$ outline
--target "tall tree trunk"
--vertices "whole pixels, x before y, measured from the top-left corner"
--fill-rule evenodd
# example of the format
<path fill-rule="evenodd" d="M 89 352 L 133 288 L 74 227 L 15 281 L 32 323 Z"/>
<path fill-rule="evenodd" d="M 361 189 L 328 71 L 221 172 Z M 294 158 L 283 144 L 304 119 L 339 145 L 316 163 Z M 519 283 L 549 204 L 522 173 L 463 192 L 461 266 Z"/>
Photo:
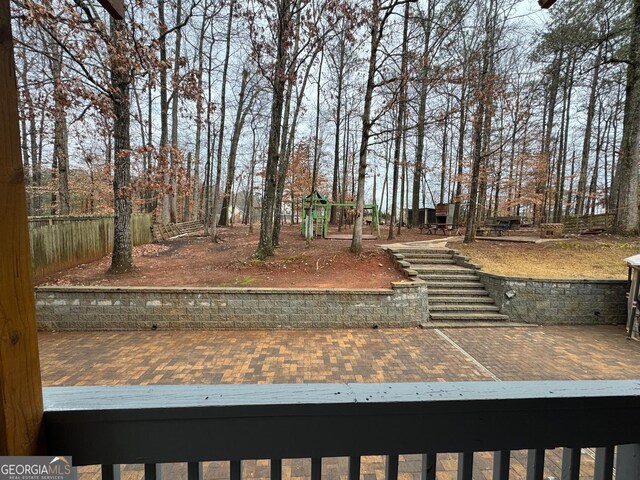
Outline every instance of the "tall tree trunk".
<path fill-rule="evenodd" d="M 56 175 L 57 184 L 56 209 L 56 213 L 60 215 L 68 215 L 70 212 L 70 202 L 68 178 L 68 168 L 69 164 L 68 151 L 68 131 L 65 106 L 66 104 L 66 94 L 61 75 L 63 63 L 62 52 L 59 46 L 52 42 L 51 51 L 50 53 L 52 74 L 54 85 L 54 135 L 53 158 L 57 170 Z"/>
<path fill-rule="evenodd" d="M 371 110 L 377 65 L 377 55 L 384 25 L 380 18 L 380 0 L 372 0 L 372 11 L 370 31 L 371 31 L 371 38 L 369 62 L 363 109 L 361 139 L 359 150 L 358 184 L 356 202 L 356 211 L 354 222 L 353 234 L 350 249 L 352 253 L 359 254 L 362 249 L 362 233 L 366 171 L 367 165 L 367 154 L 369 139 L 371 132 Z"/>
<path fill-rule="evenodd" d="M 196 116 L 195 120 L 196 124 L 194 161 L 193 180 L 192 186 L 193 190 L 192 199 L 193 197 L 193 207 L 191 217 L 192 221 L 200 219 L 200 211 L 199 207 L 200 201 L 200 171 L 202 134 L 203 108 L 203 96 L 202 89 L 203 85 L 204 63 L 204 42 L 205 32 L 208 25 L 208 19 L 203 19 L 198 41 L 198 49 L 197 53 L 198 57 L 197 80 L 198 88 L 198 94 L 196 100 Z"/>
<path fill-rule="evenodd" d="M 324 51 L 321 52 L 320 64 L 318 74 L 316 108 L 316 114 L 314 144 L 314 151 L 312 175 L 311 188 L 311 192 L 314 192 L 316 188 L 319 162 L 320 156 L 320 146 L 319 129 L 321 105 L 320 103 L 321 99 L 321 86 L 322 70 L 324 58 Z"/>
<path fill-rule="evenodd" d="M 457 169 L 457 177 L 455 191 L 455 199 L 453 220 L 453 224 L 460 225 L 460 214 L 462 198 L 462 184 L 464 168 L 464 147 L 466 124 L 466 114 L 467 110 L 466 101 L 466 95 L 467 85 L 464 81 L 461 87 L 460 102 L 459 135 L 456 155 Z M 463 71 L 463 77 L 466 77 Z"/>
<path fill-rule="evenodd" d="M 207 112 L 206 119 L 207 133 L 205 173 L 205 183 L 203 191 L 203 202 L 204 230 L 204 234 L 208 236 L 212 219 L 210 206 L 211 194 L 211 184 L 213 152 L 215 151 L 215 141 L 216 135 L 212 133 L 212 121 L 211 117 L 212 109 L 212 64 L 213 60 L 212 55 L 213 41 L 209 49 L 207 72 Z"/>
<path fill-rule="evenodd" d="M 607 197 L 607 210 L 609 211 L 613 210 L 614 212 L 617 207 L 618 200 L 618 181 L 619 177 L 615 174 L 618 170 L 620 155 L 618 148 L 618 121 L 620 110 L 623 110 L 626 106 L 626 101 L 624 106 L 622 106 L 623 102 L 622 85 L 619 83 L 616 90 L 616 102 L 611 121 L 611 127 L 613 131 L 611 143 L 611 167 L 608 169 L 611 173 L 611 184 L 608 191 L 609 193 Z M 618 151 L 617 160 L 619 161 L 616 161 L 616 151 Z"/>
<path fill-rule="evenodd" d="M 487 146 L 483 144 L 483 139 L 486 135 L 487 129 L 485 123 L 491 115 L 488 106 L 492 100 L 488 91 L 493 41 L 492 29 L 494 0 L 491 0 L 489 6 L 485 22 L 485 36 L 482 49 L 482 64 L 477 87 L 478 103 L 473 123 L 473 159 L 471 173 L 471 182 L 464 243 L 472 243 L 475 239 L 477 218 L 480 209 L 484 207 L 479 198 L 479 186 L 482 167 L 486 160 L 483 155 Z"/>
<path fill-rule="evenodd" d="M 341 36 L 339 42 L 339 56 L 337 78 L 337 88 L 336 93 L 337 99 L 336 110 L 334 150 L 334 160 L 332 186 L 332 199 L 335 203 L 338 198 L 339 172 L 340 156 L 340 142 L 342 114 L 342 95 L 344 79 L 345 57 L 345 52 L 346 48 L 344 36 Z M 338 209 L 332 205 L 330 215 L 330 223 L 334 226 L 337 222 Z M 346 158 L 342 161 L 346 162 Z"/>
<path fill-rule="evenodd" d="M 279 238 L 282 221 L 282 205 L 286 178 L 288 173 L 290 160 L 289 156 L 291 152 L 287 148 L 288 142 L 295 142 L 295 138 L 287 138 L 289 129 L 289 124 L 291 116 L 291 103 L 293 95 L 293 81 L 288 81 L 286 88 L 284 110 L 283 115 L 279 149 L 280 149 L 278 172 L 274 202 L 272 243 L 275 247 L 279 245 Z M 297 53 L 299 44 L 298 38 L 299 28 L 295 35 L 293 50 L 293 56 L 295 57 Z M 299 15 L 296 23 L 299 27 Z"/>
<path fill-rule="evenodd" d="M 488 178 L 490 154 L 494 112 L 495 108 L 492 95 L 488 90 L 492 88 L 490 84 L 492 83 L 491 77 L 493 76 L 494 70 L 492 58 L 494 54 L 490 54 L 489 67 L 488 73 L 485 77 L 488 82 L 483 89 L 487 104 L 485 105 L 484 114 L 485 118 L 482 122 L 482 139 L 481 143 L 482 147 L 478 190 L 477 210 L 476 214 L 478 223 L 486 221 L 490 210 L 490 205 L 487 205 L 487 199 L 491 200 L 491 194 L 487 195 Z M 490 50 L 493 51 L 493 45 Z"/>
<path fill-rule="evenodd" d="M 560 133 L 558 153 L 556 156 L 556 171 L 555 194 L 553 217 L 553 222 L 558 222 L 562 221 L 563 209 L 564 190 L 566 171 L 566 164 L 568 144 L 568 134 L 570 121 L 571 101 L 573 86 L 573 76 L 575 65 L 575 55 L 570 55 L 564 80 L 563 95 L 563 104 L 561 116 Z"/>
<path fill-rule="evenodd" d="M 132 94 L 135 100 L 140 134 L 140 144 L 146 147 L 151 147 L 151 138 L 147 139 L 147 131 L 145 127 L 144 119 L 142 111 L 142 105 L 140 99 L 140 92 L 139 92 L 136 84 L 134 82 L 132 90 Z M 150 163 L 151 159 L 149 154 L 142 154 L 142 171 L 145 175 L 150 169 Z M 144 186 L 137 192 L 137 196 L 146 203 L 147 194 L 147 190 Z M 151 114 L 147 122 L 151 122 Z M 133 82 L 136 81 L 134 77 Z"/>
<path fill-rule="evenodd" d="M 32 198 L 33 200 L 33 192 L 29 192 L 28 188 L 31 182 L 31 177 L 29 173 L 31 161 L 30 160 L 31 151 L 29 147 L 29 132 L 27 126 L 27 121 L 33 113 L 33 108 L 31 96 L 29 90 L 28 80 L 27 76 L 28 64 L 25 47 L 18 49 L 14 49 L 21 59 L 22 67 L 19 71 L 16 64 L 16 74 L 19 76 L 21 84 L 21 95 L 18 96 L 18 109 L 20 121 L 21 149 L 25 187 L 27 188 L 26 195 L 26 206 L 28 215 L 33 215 Z M 25 40 L 20 29 L 21 37 L 21 42 Z"/>
<path fill-rule="evenodd" d="M 389 204 L 388 199 L 389 195 L 388 192 L 389 170 L 392 154 L 392 146 L 390 141 L 386 141 L 388 146 L 385 157 L 385 173 L 383 181 L 381 196 L 380 211 L 385 204 L 386 206 L 384 212 L 388 217 Z"/>
<path fill-rule="evenodd" d="M 304 95 L 312 67 L 319 51 L 317 48 L 311 55 L 300 86 L 296 93 L 296 103 L 292 117 L 290 112 L 293 89 L 293 85 L 290 81 L 287 87 L 282 133 L 280 141 L 280 162 L 278 170 L 278 179 L 276 187 L 275 205 L 274 209 L 273 242 L 274 245 L 279 245 L 279 239 L 281 223 L 282 204 L 284 192 L 285 179 L 289 169 L 290 160 L 295 144 L 297 125 L 305 96 Z M 299 46 L 297 33 L 294 42 L 292 56 L 297 57 Z M 296 25 L 300 25 L 300 14 L 296 19 Z M 292 214 L 293 212 L 293 202 L 292 204 Z"/>
<path fill-rule="evenodd" d="M 520 110 L 521 106 L 520 95 L 520 90 L 516 91 L 515 108 L 513 118 L 513 128 L 511 134 L 508 181 L 507 188 L 507 214 L 510 215 L 512 210 L 513 203 L 514 181 L 514 169 L 516 161 L 516 152 L 517 136 L 520 119 Z"/>
<path fill-rule="evenodd" d="M 264 181 L 265 183 L 262 201 L 259 243 L 254 256 L 259 259 L 264 259 L 274 254 L 273 234 L 273 222 L 277 176 L 278 170 L 282 115 L 286 77 L 286 64 L 289 39 L 287 37 L 291 16 L 290 12 L 292 0 L 278 0 L 278 22 L 276 34 L 276 56 L 272 81 L 272 99 L 269 134 L 267 150 L 267 162 Z"/>
<path fill-rule="evenodd" d="M 522 198 L 524 175 L 524 164 L 525 162 L 523 157 L 528 150 L 528 122 L 525 123 L 522 144 L 520 150 L 520 159 L 518 163 L 518 176 L 517 174 L 518 182 L 516 192 L 516 216 L 521 216 L 522 212 L 521 198 Z"/>
<path fill-rule="evenodd" d="M 538 197 L 544 193 L 544 186 L 546 182 L 546 174 L 541 173 L 547 171 L 547 167 L 550 162 L 551 144 L 555 113 L 555 109 L 560 79 L 560 73 L 564 51 L 561 50 L 556 56 L 551 67 L 549 92 L 547 96 L 545 125 L 543 142 L 541 152 L 541 160 L 536 167 L 536 188 L 535 192 Z M 537 225 L 541 220 L 539 198 L 536 198 L 533 205 L 533 223 Z"/>
<path fill-rule="evenodd" d="M 556 188 L 557 210 L 554 204 L 553 216 L 549 215 L 549 218 L 553 218 L 556 223 L 562 220 L 562 211 L 566 179 L 566 169 L 569 141 L 569 134 L 571 122 L 572 101 L 574 82 L 574 76 L 577 59 L 575 52 L 570 52 L 568 58 L 565 76 L 565 84 L 563 94 L 563 108 L 562 112 L 560 130 L 559 144 L 557 149 L 557 153 L 554 157 L 556 161 L 557 178 L 555 188 Z M 545 194 L 552 190 L 549 186 Z M 551 173 L 549 176 L 549 183 L 551 183 Z"/>
<path fill-rule="evenodd" d="M 434 2 L 428 1 L 428 7 L 427 18 L 423 25 L 423 30 L 425 36 L 421 61 L 419 100 L 417 122 L 417 140 L 412 191 L 412 222 L 414 227 L 419 226 L 419 199 L 423 173 L 423 163 L 425 138 L 425 126 L 426 104 L 428 89 L 430 66 L 429 52 L 430 48 L 431 29 L 434 7 Z"/>
<path fill-rule="evenodd" d="M 568 188 L 565 210 L 565 216 L 569 216 L 571 209 L 573 200 L 572 199 L 574 183 L 575 166 L 576 154 L 575 156 L 575 149 L 572 154 L 571 160 L 570 179 L 569 190 Z"/>
<path fill-rule="evenodd" d="M 388 239 L 394 239 L 394 223 L 396 219 L 396 203 L 399 175 L 400 160 L 402 141 L 404 137 L 406 110 L 407 82 L 407 68 L 408 60 L 407 56 L 408 48 L 408 26 L 410 11 L 410 2 L 405 3 L 403 29 L 402 52 L 400 75 L 398 114 L 397 119 L 397 126 L 395 134 L 394 161 L 393 176 L 393 188 L 391 214 Z M 400 221 L 398 231 L 400 230 Z"/>
<path fill-rule="evenodd" d="M 148 132 L 148 143 L 149 151 L 146 156 L 147 157 L 146 166 L 147 167 L 145 172 L 146 178 L 149 182 L 145 187 L 145 213 L 152 213 L 157 206 L 157 197 L 154 193 L 154 189 L 150 185 L 153 173 L 153 157 L 154 157 L 152 149 L 153 143 L 153 94 L 152 89 L 148 86 L 148 108 L 147 117 L 148 125 L 147 124 Z"/>
<path fill-rule="evenodd" d="M 348 141 L 350 126 L 350 117 L 347 111 L 347 106 L 345 101 L 345 116 L 346 114 L 343 142 L 343 160 L 342 181 L 342 185 L 340 197 L 340 203 L 346 204 L 347 186 L 348 155 Z M 344 206 L 340 208 L 339 225 L 338 230 L 341 231 L 346 219 L 345 212 L 345 208 Z"/>
<path fill-rule="evenodd" d="M 487 43 L 483 50 L 483 63 L 486 61 L 488 65 L 486 74 L 482 76 L 482 98 L 485 103 L 484 114 L 483 127 L 481 146 L 482 144 L 479 185 L 479 190 L 476 213 L 478 221 L 485 221 L 490 210 L 490 205 L 487 204 L 488 164 L 490 155 L 493 120 L 495 109 L 494 96 L 495 52 L 497 37 L 498 8 L 497 3 L 491 0 L 489 4 L 486 20 L 486 39 Z M 491 197 L 489 194 L 489 204 Z"/>
<path fill-rule="evenodd" d="M 254 189 L 254 175 L 256 164 L 257 150 L 256 143 L 256 130 L 254 126 L 252 126 L 252 153 L 250 165 L 249 176 L 250 181 L 245 202 L 245 212 L 243 223 L 249 225 L 249 232 L 253 233 L 253 211 Z"/>
<path fill-rule="evenodd" d="M 401 174 L 400 181 L 401 179 L 400 196 L 400 209 L 397 233 L 398 236 L 401 235 L 401 227 L 406 225 L 405 218 L 405 199 L 407 199 L 406 193 L 408 192 L 407 157 L 406 153 L 407 147 L 407 138 L 406 129 L 405 127 L 403 134 L 402 158 L 401 169 Z M 404 123 L 406 124 L 406 118 Z"/>
<path fill-rule="evenodd" d="M 450 97 L 447 97 L 447 108 L 445 116 L 443 128 L 441 156 L 440 188 L 439 204 L 445 203 L 445 187 L 446 183 L 447 163 L 447 159 L 448 137 L 449 119 L 450 101 Z"/>
<path fill-rule="evenodd" d="M 183 196 L 183 208 L 182 221 L 185 222 L 189 221 L 190 217 L 190 201 L 189 196 L 186 191 Z M 192 152 L 189 152 L 187 158 L 186 173 L 186 177 L 187 185 L 191 183 L 192 154 Z"/>
<path fill-rule="evenodd" d="M 504 141 L 504 109 L 502 109 L 500 115 L 499 154 L 498 163 L 498 167 L 496 170 L 495 178 L 493 183 L 494 187 L 494 191 L 493 212 L 492 217 L 496 222 L 499 211 L 500 196 L 503 164 L 504 160 L 504 147 L 503 149 Z"/>
<path fill-rule="evenodd" d="M 216 163 L 216 175 L 214 180 L 214 184 L 211 216 L 212 220 L 211 227 L 211 238 L 214 243 L 218 241 L 216 220 L 217 216 L 222 170 L 222 153 L 224 142 L 224 137 L 226 110 L 226 89 L 230 52 L 234 4 L 233 0 L 229 5 L 228 20 L 226 34 L 226 44 L 225 57 L 221 85 L 220 108 L 220 125 L 218 133 L 219 138 Z"/>
<path fill-rule="evenodd" d="M 478 195 L 478 190 L 482 156 L 482 126 L 485 106 L 481 99 L 476 109 L 473 122 L 473 160 L 471 170 L 471 180 L 468 209 L 467 213 L 465 234 L 464 243 L 470 243 L 475 240 L 475 232 Z"/>
<path fill-rule="evenodd" d="M 176 32 L 174 59 L 174 66 L 172 78 L 172 104 L 171 108 L 172 112 L 171 147 L 169 177 L 170 190 L 168 195 L 169 205 L 169 216 L 171 224 L 177 222 L 177 199 L 178 195 L 177 176 L 179 166 L 182 162 L 182 158 L 178 145 L 178 127 L 179 118 L 178 113 L 179 101 L 179 81 L 181 50 L 182 36 L 182 29 L 178 28 Z M 178 26 L 181 22 L 182 8 L 182 0 L 177 0 L 176 10 L 176 23 Z"/>
<path fill-rule="evenodd" d="M 289 162 L 295 146 L 296 136 L 300 114 L 305 97 L 304 93 L 306 89 L 314 62 L 319 50 L 316 49 L 310 56 L 300 87 L 296 93 L 296 103 L 292 117 L 290 114 L 293 84 L 290 82 L 287 88 L 284 117 L 282 128 L 282 137 L 280 140 L 280 164 L 278 167 L 278 182 L 276 186 L 276 202 L 274 210 L 273 237 L 273 245 L 279 245 L 280 241 L 280 232 L 282 208 L 282 203 L 284 192 L 284 186 L 286 177 L 289 170 Z M 294 41 L 293 54 L 294 58 L 298 53 L 298 41 Z M 294 199 L 292 195 L 291 200 L 291 214 L 293 219 L 293 203 Z M 299 24 L 300 18 L 296 18 L 296 24 Z"/>
<path fill-rule="evenodd" d="M 229 206 L 232 193 L 235 176 L 237 150 L 240 137 L 247 111 L 244 106 L 246 91 L 249 75 L 249 71 L 245 68 L 242 73 L 241 87 L 240 89 L 238 103 L 229 153 L 227 168 L 227 175 L 225 185 L 224 196 L 222 202 L 219 225 L 223 226 L 227 226 L 231 223 L 229 218 L 234 214 L 229 215 Z"/>
<path fill-rule="evenodd" d="M 631 37 L 629 52 L 631 57 L 627 69 L 626 95 L 621 149 L 616 172 L 617 179 L 616 206 L 616 228 L 625 233 L 637 232 L 638 228 L 638 193 L 640 150 L 640 0 L 634 0 L 631 17 Z"/>
<path fill-rule="evenodd" d="M 38 131 L 32 98 L 30 94 L 26 94 L 25 101 L 28 110 L 29 124 L 29 142 L 31 161 L 31 184 L 36 187 L 40 187 L 42 182 L 41 165 L 41 154 L 38 148 Z M 31 215 L 35 215 L 40 214 L 41 204 L 40 193 L 35 193 L 30 205 L 32 209 Z M 44 116 L 44 108 L 42 113 Z"/>
<path fill-rule="evenodd" d="M 596 56 L 591 85 L 591 89 L 587 112 L 587 115 L 583 145 L 579 177 L 576 200 L 576 215 L 584 215 L 584 212 L 588 164 L 590 151 L 593 120 L 595 115 L 597 94 L 602 50 L 602 45 L 601 45 Z"/>
<path fill-rule="evenodd" d="M 394 229 L 397 216 L 396 211 L 397 205 L 398 182 L 401 147 L 401 140 L 402 136 L 401 132 L 403 127 L 403 116 L 400 107 L 398 107 L 398 112 L 395 123 L 394 138 L 393 164 L 392 175 L 391 206 L 389 221 L 389 229 L 388 238 L 389 240 L 395 238 Z"/>
<path fill-rule="evenodd" d="M 114 176 L 113 180 L 114 200 L 114 242 L 110 273 L 123 273 L 133 270 L 131 218 L 132 206 L 129 189 L 131 184 L 130 161 L 130 79 L 129 72 L 119 62 L 116 55 L 111 61 L 110 69 L 113 92 L 112 97 L 112 104 L 114 120 Z M 126 28 L 123 20 L 111 20 L 111 40 L 114 53 L 125 50 L 120 46 L 128 40 L 124 37 Z"/>
<path fill-rule="evenodd" d="M 598 110 L 597 128 L 596 137 L 596 144 L 594 164 L 590 186 L 585 208 L 585 213 L 595 214 L 598 177 L 600 165 L 600 159 L 604 138 L 604 133 L 602 127 L 602 104 L 600 103 Z"/>
<path fill-rule="evenodd" d="M 170 199 L 167 193 L 170 186 L 168 183 L 170 179 L 167 173 L 169 165 L 167 156 L 169 139 L 168 124 L 167 59 L 166 37 L 167 27 L 165 15 L 165 4 L 166 0 L 158 0 L 158 13 L 159 33 L 158 46 L 161 63 L 159 76 L 160 100 L 160 116 L 161 132 L 159 150 L 158 167 L 162 174 L 161 196 L 162 200 L 161 220 L 163 224 L 170 223 Z"/>

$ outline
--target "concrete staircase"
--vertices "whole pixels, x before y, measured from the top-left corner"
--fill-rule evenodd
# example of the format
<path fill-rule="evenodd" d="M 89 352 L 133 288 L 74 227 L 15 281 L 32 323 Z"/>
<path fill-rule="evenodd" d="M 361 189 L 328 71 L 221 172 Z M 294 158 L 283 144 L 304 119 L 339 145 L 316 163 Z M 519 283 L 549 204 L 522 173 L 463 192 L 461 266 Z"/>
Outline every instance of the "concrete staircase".
<path fill-rule="evenodd" d="M 430 320 L 438 323 L 457 322 L 504 322 L 509 320 L 508 316 L 499 313 L 499 309 L 482 284 L 476 272 L 477 266 L 470 263 L 468 258 L 460 256 L 456 250 L 444 248 L 400 247 L 391 249 L 397 261 L 410 276 L 418 277 L 427 283 Z"/>

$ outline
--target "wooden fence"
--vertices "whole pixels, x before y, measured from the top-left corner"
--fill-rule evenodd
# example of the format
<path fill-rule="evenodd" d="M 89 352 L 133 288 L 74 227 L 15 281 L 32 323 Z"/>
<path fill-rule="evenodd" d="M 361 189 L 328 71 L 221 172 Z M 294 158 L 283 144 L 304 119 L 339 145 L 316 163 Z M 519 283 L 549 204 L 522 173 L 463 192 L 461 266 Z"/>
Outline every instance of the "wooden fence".
<path fill-rule="evenodd" d="M 580 232 L 593 229 L 602 229 L 606 230 L 612 227 L 614 222 L 614 213 L 603 213 L 605 214 L 591 215 L 587 215 L 566 217 L 563 222 L 565 226 L 565 231 Z"/>
<path fill-rule="evenodd" d="M 36 281 L 46 275 L 59 270 L 84 263 L 91 262 L 111 253 L 113 246 L 113 232 L 114 226 L 113 215 L 84 217 L 70 216 L 29 217 L 29 232 L 33 274 Z M 152 214 L 133 214 L 132 219 L 132 229 L 133 245 L 140 245 L 153 241 L 151 233 Z"/>

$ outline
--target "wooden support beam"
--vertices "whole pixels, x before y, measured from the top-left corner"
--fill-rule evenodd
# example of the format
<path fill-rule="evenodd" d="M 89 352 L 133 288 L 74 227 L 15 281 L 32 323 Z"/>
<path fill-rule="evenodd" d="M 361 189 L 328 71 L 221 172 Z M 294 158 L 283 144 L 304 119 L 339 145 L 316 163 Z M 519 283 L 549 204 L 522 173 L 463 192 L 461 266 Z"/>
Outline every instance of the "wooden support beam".
<path fill-rule="evenodd" d="M 546 9 L 550 8 L 556 1 L 557 0 L 538 0 L 538 2 L 541 8 Z"/>
<path fill-rule="evenodd" d="M 34 294 L 32 282 L 24 178 L 20 147 L 17 92 L 10 17 L 9 0 L 0 0 L 0 226 L 0 325 L 0 456 L 44 454 L 44 438 L 42 434 L 43 405 L 35 315 Z"/>
<path fill-rule="evenodd" d="M 111 17 L 117 20 L 121 20 L 124 19 L 124 0 L 98 0 L 102 7 L 109 13 Z"/>

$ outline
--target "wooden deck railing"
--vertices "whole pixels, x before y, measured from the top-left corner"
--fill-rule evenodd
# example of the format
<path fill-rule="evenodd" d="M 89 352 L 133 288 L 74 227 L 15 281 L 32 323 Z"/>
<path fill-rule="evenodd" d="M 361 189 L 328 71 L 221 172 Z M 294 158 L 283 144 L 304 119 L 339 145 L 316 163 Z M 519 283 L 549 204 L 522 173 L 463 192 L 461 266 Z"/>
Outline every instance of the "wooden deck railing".
<path fill-rule="evenodd" d="M 240 479 L 243 459 L 271 459 L 271 478 L 280 479 L 282 459 L 311 458 L 310 478 L 320 479 L 322 457 L 349 456 L 349 479 L 360 478 L 360 457 L 367 455 L 386 455 L 386 477 L 397 479 L 399 454 L 423 454 L 423 479 L 436 479 L 436 454 L 458 451 L 458 479 L 472 479 L 473 452 L 494 452 L 493 479 L 508 479 L 510 451 L 528 449 L 527 479 L 542 480 L 545 450 L 564 446 L 562 479 L 579 479 L 581 447 L 595 447 L 595 480 L 613 479 L 615 467 L 617 480 L 636 480 L 640 478 L 640 381 L 549 381 L 541 382 L 498 382 L 365 384 L 216 385 L 180 386 L 60 387 L 44 388 L 46 434 L 49 454 L 72 455 L 75 465 L 102 465 L 103 478 L 117 478 L 120 464 L 145 464 L 145 479 L 157 478 L 159 463 L 187 462 L 189 479 L 201 479 L 201 461 L 230 460 L 230 479 Z"/>

